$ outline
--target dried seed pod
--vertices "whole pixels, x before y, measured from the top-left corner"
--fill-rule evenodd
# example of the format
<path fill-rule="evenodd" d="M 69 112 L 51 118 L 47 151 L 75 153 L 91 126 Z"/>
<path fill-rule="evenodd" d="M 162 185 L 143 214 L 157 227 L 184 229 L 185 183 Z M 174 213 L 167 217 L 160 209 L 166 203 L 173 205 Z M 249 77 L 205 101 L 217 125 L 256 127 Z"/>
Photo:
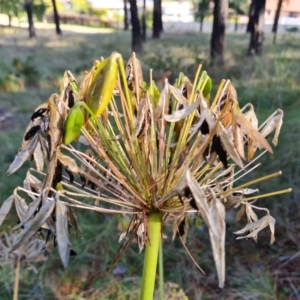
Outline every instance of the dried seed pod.
<path fill-rule="evenodd" d="M 143 76 L 142 69 L 141 65 L 139 61 L 133 53 L 126 65 L 125 73 L 128 86 L 128 87 L 132 92 L 132 93 L 136 99 L 136 100 L 140 100 L 142 95 L 143 89 Z"/>

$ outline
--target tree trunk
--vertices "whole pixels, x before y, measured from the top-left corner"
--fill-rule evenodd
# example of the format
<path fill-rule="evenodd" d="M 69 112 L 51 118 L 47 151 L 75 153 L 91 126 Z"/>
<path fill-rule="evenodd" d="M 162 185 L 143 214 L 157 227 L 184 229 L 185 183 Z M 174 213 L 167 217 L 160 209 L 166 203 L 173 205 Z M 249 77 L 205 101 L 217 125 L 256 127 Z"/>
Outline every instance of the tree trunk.
<path fill-rule="evenodd" d="M 235 19 L 235 24 L 234 31 L 237 32 L 238 28 L 238 14 L 236 14 Z"/>
<path fill-rule="evenodd" d="M 10 12 L 8 15 L 9 24 L 7 25 L 10 27 L 12 26 L 11 22 L 12 24 L 12 16 Z"/>
<path fill-rule="evenodd" d="M 262 53 L 263 42 L 264 34 L 264 20 L 265 6 L 266 0 L 252 0 L 250 8 L 250 16 L 247 31 L 250 32 L 250 42 L 248 51 L 248 55 L 252 55 L 253 51 L 254 51 L 256 55 L 261 55 Z"/>
<path fill-rule="evenodd" d="M 29 38 L 31 38 L 36 37 L 35 30 L 33 22 L 33 18 L 32 1 L 30 0 L 25 0 L 25 9 L 27 14 L 29 26 Z"/>
<path fill-rule="evenodd" d="M 204 31 L 203 30 L 203 29 L 204 15 L 200 15 L 200 32 Z"/>
<path fill-rule="evenodd" d="M 130 4 L 131 21 L 132 29 L 132 51 L 138 52 L 142 51 L 142 39 L 141 34 L 139 21 L 138 16 L 137 1 L 135 0 L 129 0 Z"/>
<path fill-rule="evenodd" d="M 56 0 L 52 0 L 54 15 L 54 19 L 56 27 L 56 33 L 59 35 L 63 34 L 62 33 L 60 27 L 60 22 L 58 13 L 56 4 Z"/>
<path fill-rule="evenodd" d="M 159 22 L 160 32 L 163 32 L 163 28 L 162 13 L 162 0 L 160 0 L 159 3 Z"/>
<path fill-rule="evenodd" d="M 224 65 L 224 50 L 225 28 L 225 24 L 227 16 L 228 6 L 228 0 L 214 0 L 214 12 L 213 29 L 211 39 L 211 48 L 210 52 L 212 61 L 212 64 Z"/>
<path fill-rule="evenodd" d="M 252 27 L 252 22 L 253 22 L 252 18 L 253 2 L 252 0 L 249 8 L 248 21 L 246 32 L 248 33 L 252 32 L 251 31 L 250 27 Z"/>
<path fill-rule="evenodd" d="M 146 39 L 146 0 L 143 1 L 143 6 L 142 21 L 142 38 L 145 43 Z"/>
<path fill-rule="evenodd" d="M 127 0 L 124 0 L 124 30 L 127 30 L 125 31 L 129 30 L 129 22 L 128 13 L 127 4 Z"/>
<path fill-rule="evenodd" d="M 276 42 L 276 36 L 278 27 L 278 23 L 281 9 L 283 0 L 278 0 L 278 3 L 273 25 L 272 32 L 274 33 L 273 40 L 273 44 L 277 43 Z"/>
<path fill-rule="evenodd" d="M 153 13 L 153 30 L 152 37 L 155 38 L 159 38 L 160 36 L 160 34 L 163 30 L 162 15 L 162 11 L 161 0 L 154 0 Z"/>

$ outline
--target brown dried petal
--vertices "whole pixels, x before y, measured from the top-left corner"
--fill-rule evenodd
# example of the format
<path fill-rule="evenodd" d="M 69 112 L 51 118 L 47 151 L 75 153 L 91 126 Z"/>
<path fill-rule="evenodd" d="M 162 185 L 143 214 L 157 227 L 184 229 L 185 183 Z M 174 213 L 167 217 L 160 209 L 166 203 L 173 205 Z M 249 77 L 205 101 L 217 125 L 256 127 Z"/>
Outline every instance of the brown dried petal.
<path fill-rule="evenodd" d="M 147 109 L 147 98 L 143 98 L 140 102 L 137 109 L 137 117 L 135 123 L 135 133 L 137 137 L 142 129 L 142 128 L 145 123 L 145 117 Z"/>
<path fill-rule="evenodd" d="M 268 214 L 255 222 L 253 222 L 247 225 L 242 229 L 233 233 L 238 234 L 243 234 L 249 231 L 251 232 L 245 236 L 236 238 L 238 239 L 249 238 L 253 238 L 255 239 L 258 233 L 263 229 L 268 226 L 270 227 L 271 235 L 270 244 L 274 243 L 275 239 L 274 235 L 275 229 L 274 230 L 275 223 L 275 219 L 271 216 Z"/>
<path fill-rule="evenodd" d="M 219 123 L 217 128 L 217 132 L 220 137 L 224 147 L 226 151 L 231 158 L 239 167 L 243 168 L 243 164 L 239 154 L 234 146 L 234 144 L 230 138 L 228 136 L 222 124 L 220 123 Z"/>
<path fill-rule="evenodd" d="M 30 240 L 30 239 L 45 222 L 50 215 L 51 215 L 55 205 L 55 201 L 50 201 L 47 203 L 42 205 L 42 206 L 39 211 L 34 217 L 24 224 L 24 228 L 19 235 L 17 239 L 12 246 L 13 247 L 10 249 L 10 253 L 11 252 L 18 248 L 23 244 Z"/>
<path fill-rule="evenodd" d="M 38 135 L 35 135 L 21 151 L 20 149 L 15 158 L 14 160 L 9 167 L 8 172 L 7 170 L 7 175 L 9 175 L 13 174 L 16 170 L 20 168 L 27 159 L 31 157 L 31 156 L 34 152 L 38 142 Z"/>
<path fill-rule="evenodd" d="M 225 218 L 225 208 L 221 201 L 215 197 L 213 191 L 211 190 L 213 197 L 211 204 L 211 208 L 208 207 L 206 196 L 201 188 L 193 177 L 189 171 L 187 171 L 186 176 L 186 180 L 195 200 L 196 204 L 199 208 L 202 217 L 207 225 L 209 229 L 210 239 L 219 280 L 219 286 L 221 289 L 224 285 L 225 277 L 225 235 L 226 231 Z"/>
<path fill-rule="evenodd" d="M 15 190 L 14 196 L 14 200 L 17 213 L 18 216 L 21 222 L 22 223 L 23 223 L 28 209 L 28 206 L 25 200 L 17 194 L 17 193 Z"/>
<path fill-rule="evenodd" d="M 38 142 L 34 151 L 33 156 L 34 161 L 36 166 L 36 169 L 39 171 L 43 171 L 44 165 L 44 157 L 42 147 L 40 142 Z"/>
<path fill-rule="evenodd" d="M 244 151 L 243 136 L 243 132 L 240 126 L 235 122 L 232 125 L 232 129 L 234 141 L 234 145 L 237 152 L 242 159 L 245 159 Z"/>
<path fill-rule="evenodd" d="M 271 153 L 273 153 L 272 149 L 268 142 L 267 141 L 260 132 L 257 131 L 245 117 L 240 110 L 237 103 L 233 106 L 233 114 L 235 122 L 236 123 L 235 128 L 239 127 L 236 125 L 239 125 L 248 136 L 262 147 L 269 151 Z M 235 138 L 236 138 L 234 130 L 238 130 L 233 128 L 233 133 Z"/>
<path fill-rule="evenodd" d="M 75 174 L 78 174 L 80 172 L 80 168 L 77 165 L 75 160 L 64 154 L 58 149 L 57 152 L 57 158 L 60 162 L 60 163 L 66 167 L 68 167 L 71 172 Z"/>
<path fill-rule="evenodd" d="M 53 153 L 57 146 L 61 144 L 63 135 L 63 120 L 61 115 L 55 103 L 55 100 L 57 96 L 56 94 L 53 94 L 49 100 L 50 117 L 49 124 L 49 129 L 47 133 L 49 150 L 49 158 L 51 158 Z"/>
<path fill-rule="evenodd" d="M 199 105 L 200 103 L 200 99 L 197 100 L 197 101 L 192 104 L 187 106 L 182 109 L 175 111 L 172 115 L 166 114 L 164 115 L 164 119 L 169 122 L 176 122 L 181 120 L 185 118 L 195 111 Z"/>
<path fill-rule="evenodd" d="M 14 195 L 12 195 L 6 199 L 3 203 L 0 209 L 0 227 L 7 216 L 12 206 L 12 204 L 14 200 Z"/>
<path fill-rule="evenodd" d="M 68 265 L 69 256 L 70 252 L 70 244 L 68 236 L 68 223 L 67 208 L 65 204 L 60 201 L 57 196 L 56 203 L 56 209 L 55 213 L 56 217 L 56 234 L 59 253 L 63 264 L 66 269 Z"/>
<path fill-rule="evenodd" d="M 278 138 L 282 124 L 283 115 L 283 111 L 279 109 L 277 111 L 278 114 L 270 118 L 267 123 L 262 130 L 261 133 L 264 137 L 267 137 L 275 128 L 275 134 L 273 139 L 272 142 L 275 145 L 273 146 L 277 146 L 278 140 Z"/>

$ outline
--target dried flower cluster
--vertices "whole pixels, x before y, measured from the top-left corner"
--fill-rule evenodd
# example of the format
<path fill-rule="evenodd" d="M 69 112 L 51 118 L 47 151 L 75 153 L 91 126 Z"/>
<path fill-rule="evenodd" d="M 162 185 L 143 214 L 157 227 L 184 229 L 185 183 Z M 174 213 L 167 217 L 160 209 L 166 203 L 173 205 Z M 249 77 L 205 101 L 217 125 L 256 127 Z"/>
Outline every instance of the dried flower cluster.
<path fill-rule="evenodd" d="M 264 196 L 255 194 L 259 190 L 247 188 L 252 184 L 277 176 L 279 172 L 239 185 L 234 185 L 237 180 L 259 165 L 252 166 L 257 148 L 273 152 L 266 138 L 275 130 L 273 142 L 276 146 L 284 112 L 279 109 L 259 127 L 253 106 L 249 104 L 240 110 L 236 92 L 229 80 L 221 82 L 215 97 L 211 102 L 212 80 L 200 66 L 193 83 L 181 72 L 173 86 L 166 81 L 163 91 L 159 91 L 151 79 L 149 85 L 144 82 L 141 67 L 134 54 L 124 68 L 121 56 L 114 52 L 110 58 L 96 61 L 90 71 L 86 73 L 80 87 L 70 71 L 65 72 L 60 94 L 52 94 L 48 101 L 36 108 L 26 129 L 20 149 L 8 171 L 9 175 L 16 171 L 28 158 L 33 157 L 36 168 L 28 170 L 23 187 L 17 187 L 13 195 L 4 202 L 0 211 L 0 226 L 14 203 L 21 223 L 15 228 L 19 234 L 9 251 L 14 251 L 31 238 L 41 228 L 47 230 L 56 242 L 63 263 L 66 267 L 71 247 L 68 236 L 69 226 L 73 228 L 76 234 L 80 233 L 73 208 L 80 208 L 98 212 L 127 214 L 131 216 L 129 227 L 120 238 L 122 244 L 120 255 L 135 237 L 138 241 L 139 247 L 143 249 L 148 239 L 148 216 L 153 212 L 161 212 L 162 222 L 172 219 L 174 226 L 174 236 L 178 233 L 184 244 L 188 233 L 188 212 L 194 212 L 203 219 L 208 228 L 219 279 L 219 286 L 223 287 L 225 279 L 225 212 L 234 207 L 240 207 L 237 220 L 246 219 L 246 226 L 235 234 L 244 234 L 241 238 L 256 238 L 259 231 L 268 226 L 271 232 L 271 244 L 274 240 L 274 227 L 275 219 L 271 217 L 268 210 L 254 206 L 250 201 Z M 259 220 L 253 209 L 266 210 L 266 215 Z M 27 194 L 27 202 L 18 194 Z M 80 143 L 83 151 L 75 146 Z M 272 194 L 289 192 L 284 190 Z M 78 144 L 70 145 L 76 139 Z M 249 163 L 245 165 L 246 155 Z"/>

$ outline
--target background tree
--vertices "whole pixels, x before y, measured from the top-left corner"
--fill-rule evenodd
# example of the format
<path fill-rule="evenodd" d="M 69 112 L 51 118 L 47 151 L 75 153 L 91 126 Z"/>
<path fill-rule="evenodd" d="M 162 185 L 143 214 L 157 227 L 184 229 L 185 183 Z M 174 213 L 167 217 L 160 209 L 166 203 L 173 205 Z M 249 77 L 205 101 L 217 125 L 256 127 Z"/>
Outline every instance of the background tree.
<path fill-rule="evenodd" d="M 273 44 L 277 43 L 276 42 L 276 37 L 278 25 L 279 18 L 282 5 L 283 1 L 284 0 L 278 0 L 277 8 L 274 20 L 272 31 L 274 33 L 273 40 Z"/>
<path fill-rule="evenodd" d="M 225 29 L 228 10 L 228 0 L 214 0 L 214 8 L 213 13 L 214 17 L 213 24 L 213 29 L 211 39 L 211 48 L 210 52 L 212 61 L 212 64 L 216 64 L 223 65 L 224 63 L 224 51 Z"/>
<path fill-rule="evenodd" d="M 254 50 L 255 55 L 261 55 L 262 53 L 263 42 L 264 32 L 264 17 L 266 0 L 252 0 L 250 7 L 249 16 L 249 20 L 247 28 L 247 32 L 250 32 L 250 40 L 248 52 L 248 55 L 252 55 Z"/>
<path fill-rule="evenodd" d="M 18 13 L 20 9 L 20 0 L 0 0 L 0 12 L 8 15 L 9 23 L 8 25 L 11 26 L 12 17 L 14 16 L 18 16 Z"/>
<path fill-rule="evenodd" d="M 203 28 L 203 26 L 204 18 L 210 14 L 210 0 L 200 0 L 198 4 L 198 11 L 196 17 L 199 18 L 200 26 L 200 32 L 202 32 Z"/>
<path fill-rule="evenodd" d="M 244 15 L 246 13 L 246 9 L 248 1 L 246 0 L 229 0 L 229 8 L 230 8 L 234 11 L 235 15 L 235 32 L 237 31 L 238 27 L 238 19 L 239 15 Z"/>
<path fill-rule="evenodd" d="M 162 0 L 160 0 L 160 15 L 159 22 L 160 32 L 163 32 L 163 28 L 162 13 Z"/>
<path fill-rule="evenodd" d="M 58 13 L 56 4 L 56 0 L 52 0 L 53 8 L 54 15 L 54 19 L 56 27 L 56 33 L 59 35 L 61 35 L 60 22 Z"/>
<path fill-rule="evenodd" d="M 146 6 L 146 0 L 143 0 L 143 5 L 142 20 L 142 37 L 143 41 L 146 41 L 146 19 L 147 15 Z"/>
<path fill-rule="evenodd" d="M 129 28 L 129 24 L 128 11 L 127 5 L 128 1 L 127 0 L 123 0 L 124 4 L 124 30 L 126 30 L 126 32 Z"/>
<path fill-rule="evenodd" d="M 25 0 L 24 7 L 27 14 L 29 27 L 29 37 L 32 38 L 36 36 L 35 31 L 33 20 L 33 8 L 32 1 L 30 0 Z"/>
<path fill-rule="evenodd" d="M 142 39 L 141 34 L 140 25 L 138 17 L 137 1 L 135 0 L 129 0 L 130 6 L 131 19 L 132 31 L 132 51 L 138 52 L 142 51 Z"/>
<path fill-rule="evenodd" d="M 154 38 L 158 38 L 160 37 L 160 33 L 163 31 L 162 14 L 162 1 L 160 0 L 154 0 L 153 7 L 153 30 L 152 37 Z"/>

